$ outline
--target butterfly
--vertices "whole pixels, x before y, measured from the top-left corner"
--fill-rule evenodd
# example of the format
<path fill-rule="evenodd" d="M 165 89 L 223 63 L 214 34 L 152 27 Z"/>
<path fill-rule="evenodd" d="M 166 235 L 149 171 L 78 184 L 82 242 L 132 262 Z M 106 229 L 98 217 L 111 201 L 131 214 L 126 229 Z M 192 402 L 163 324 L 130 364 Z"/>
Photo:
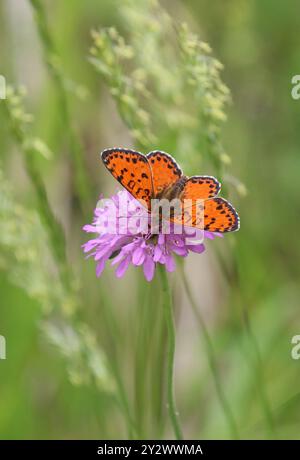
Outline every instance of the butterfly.
<path fill-rule="evenodd" d="M 185 176 L 180 167 L 172 156 L 162 151 L 152 151 L 146 155 L 130 149 L 116 148 L 103 150 L 101 157 L 105 166 L 113 176 L 132 196 L 140 201 L 151 211 L 151 200 L 165 198 L 171 200 L 177 197 L 182 203 L 189 202 L 189 207 L 183 207 L 182 215 L 172 220 L 183 223 L 191 227 L 200 228 L 206 231 L 224 233 L 238 230 L 240 222 L 238 214 L 234 208 L 226 199 L 217 196 L 222 185 L 213 176 Z M 202 220 L 196 209 L 200 199 L 202 204 Z"/>

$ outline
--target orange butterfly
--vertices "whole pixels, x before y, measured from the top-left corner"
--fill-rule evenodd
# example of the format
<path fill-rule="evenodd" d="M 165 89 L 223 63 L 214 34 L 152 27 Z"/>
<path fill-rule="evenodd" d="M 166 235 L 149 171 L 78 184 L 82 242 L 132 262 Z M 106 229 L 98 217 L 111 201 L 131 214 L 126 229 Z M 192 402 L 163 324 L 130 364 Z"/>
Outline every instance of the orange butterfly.
<path fill-rule="evenodd" d="M 104 164 L 111 173 L 133 197 L 143 202 L 151 211 L 151 200 L 166 198 L 170 200 L 178 197 L 182 202 L 189 199 L 192 204 L 188 210 L 185 209 L 180 221 L 186 225 L 203 229 L 207 231 L 224 233 L 239 230 L 239 216 L 231 204 L 223 198 L 217 196 L 222 185 L 212 176 L 196 176 L 188 177 L 183 174 L 181 169 L 172 156 L 162 151 L 153 151 L 145 155 L 129 149 L 113 148 L 102 151 L 101 157 Z M 196 218 L 196 200 L 204 200 L 204 222 Z"/>

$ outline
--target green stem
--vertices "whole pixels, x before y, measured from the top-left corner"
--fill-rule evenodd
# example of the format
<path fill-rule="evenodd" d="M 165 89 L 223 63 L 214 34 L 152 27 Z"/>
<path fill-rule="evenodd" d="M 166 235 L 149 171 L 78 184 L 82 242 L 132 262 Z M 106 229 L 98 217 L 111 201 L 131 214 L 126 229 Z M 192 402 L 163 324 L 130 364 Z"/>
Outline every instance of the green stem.
<path fill-rule="evenodd" d="M 176 439 L 179 440 L 183 439 L 183 434 L 180 425 L 175 401 L 174 390 L 174 367 L 175 345 L 175 325 L 173 315 L 172 302 L 171 293 L 165 269 L 162 265 L 158 264 L 158 270 L 159 270 L 161 279 L 163 296 L 163 304 L 167 328 L 168 334 L 167 368 L 167 385 L 168 407 L 169 414 L 175 435 Z"/>
<path fill-rule="evenodd" d="M 229 404 L 224 393 L 218 373 L 218 369 L 212 342 L 205 323 L 201 314 L 198 308 L 191 290 L 184 270 L 183 264 L 180 264 L 181 271 L 183 283 L 186 291 L 187 296 L 192 307 L 194 313 L 200 325 L 202 332 L 205 346 L 209 363 L 216 389 L 217 394 L 222 408 L 228 424 L 229 430 L 233 439 L 238 439 L 240 438 L 236 423 Z"/>

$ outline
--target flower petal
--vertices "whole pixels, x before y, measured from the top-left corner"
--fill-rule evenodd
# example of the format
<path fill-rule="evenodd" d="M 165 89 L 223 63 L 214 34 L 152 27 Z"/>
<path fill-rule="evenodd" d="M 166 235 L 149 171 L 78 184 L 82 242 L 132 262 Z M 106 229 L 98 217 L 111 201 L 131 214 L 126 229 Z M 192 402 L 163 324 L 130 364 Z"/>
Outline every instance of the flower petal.
<path fill-rule="evenodd" d="M 144 262 L 143 267 L 144 277 L 145 275 L 146 280 L 150 282 L 153 278 L 155 270 L 155 264 L 151 256 L 147 255 L 147 256 Z"/>
<path fill-rule="evenodd" d="M 86 225 L 85 225 L 81 228 L 86 232 L 96 233 L 97 231 L 96 227 L 93 225 L 88 224 Z"/>
<path fill-rule="evenodd" d="M 96 276 L 99 277 L 102 273 L 105 267 L 106 259 L 102 259 L 97 263 L 96 270 Z"/>
<path fill-rule="evenodd" d="M 128 256 L 122 260 L 116 270 L 115 273 L 118 278 L 121 278 L 125 273 L 129 265 L 131 257 L 129 256 Z"/>
<path fill-rule="evenodd" d="M 201 244 L 195 245 L 190 245 L 189 244 L 188 249 L 191 251 L 199 254 L 203 252 L 204 252 L 205 248 L 204 244 L 202 242 Z"/>
<path fill-rule="evenodd" d="M 135 249 L 132 256 L 132 263 L 137 266 L 141 265 L 144 263 L 145 257 L 145 252 L 143 248 L 139 247 Z"/>
<path fill-rule="evenodd" d="M 223 237 L 223 234 L 215 232 L 212 232 L 204 231 L 204 237 L 209 239 L 213 239 L 218 236 L 219 237 Z"/>
<path fill-rule="evenodd" d="M 154 262 L 158 262 L 160 260 L 162 253 L 162 249 L 160 245 L 156 245 L 154 249 L 154 254 L 153 258 Z"/>
<path fill-rule="evenodd" d="M 160 245 L 164 245 L 166 237 L 166 235 L 162 233 L 160 233 L 158 237 L 158 244 Z"/>
<path fill-rule="evenodd" d="M 178 255 L 184 257 L 188 255 L 188 251 L 187 247 L 180 247 L 172 246 L 171 248 L 172 252 L 173 252 Z"/>
<path fill-rule="evenodd" d="M 95 258 L 94 256 L 95 261 L 96 261 L 107 255 L 109 257 L 112 251 L 110 247 L 111 246 L 107 246 L 109 245 L 105 246 L 101 249 L 96 251 L 95 254 Z"/>
<path fill-rule="evenodd" d="M 122 248 L 119 254 L 114 257 L 111 264 L 113 266 L 123 261 L 124 258 L 129 257 L 125 254 L 127 253 L 124 253 L 124 249 Z"/>
<path fill-rule="evenodd" d="M 82 245 L 82 246 L 84 253 L 88 252 L 96 247 L 99 243 L 98 239 L 92 239 Z"/>
<path fill-rule="evenodd" d="M 167 255 L 166 254 L 166 259 L 165 263 L 166 269 L 168 272 L 173 272 L 175 270 L 176 266 L 174 258 L 171 254 Z"/>

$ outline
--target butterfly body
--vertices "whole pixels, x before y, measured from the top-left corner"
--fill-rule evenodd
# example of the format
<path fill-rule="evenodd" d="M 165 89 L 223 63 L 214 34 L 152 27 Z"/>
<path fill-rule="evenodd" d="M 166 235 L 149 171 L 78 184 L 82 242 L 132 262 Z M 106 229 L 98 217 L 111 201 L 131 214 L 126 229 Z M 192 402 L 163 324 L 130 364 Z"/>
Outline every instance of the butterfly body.
<path fill-rule="evenodd" d="M 189 226 L 203 229 L 207 231 L 224 233 L 239 230 L 239 216 L 231 204 L 223 198 L 217 196 L 221 187 L 220 183 L 213 176 L 194 176 L 190 177 L 183 175 L 181 168 L 172 156 L 162 151 L 153 151 L 146 155 L 129 149 L 113 148 L 103 151 L 101 155 L 103 163 L 115 178 L 137 199 L 151 212 L 151 201 L 154 199 L 171 201 L 177 198 L 183 205 L 183 212 L 176 218 L 176 222 Z M 202 217 L 199 217 L 199 209 L 202 213 Z"/>
<path fill-rule="evenodd" d="M 189 177 L 185 176 L 181 176 L 175 183 L 170 185 L 165 188 L 160 192 L 155 195 L 156 200 L 157 199 L 167 199 L 171 201 L 171 200 L 176 199 L 180 199 L 180 196 Z"/>

